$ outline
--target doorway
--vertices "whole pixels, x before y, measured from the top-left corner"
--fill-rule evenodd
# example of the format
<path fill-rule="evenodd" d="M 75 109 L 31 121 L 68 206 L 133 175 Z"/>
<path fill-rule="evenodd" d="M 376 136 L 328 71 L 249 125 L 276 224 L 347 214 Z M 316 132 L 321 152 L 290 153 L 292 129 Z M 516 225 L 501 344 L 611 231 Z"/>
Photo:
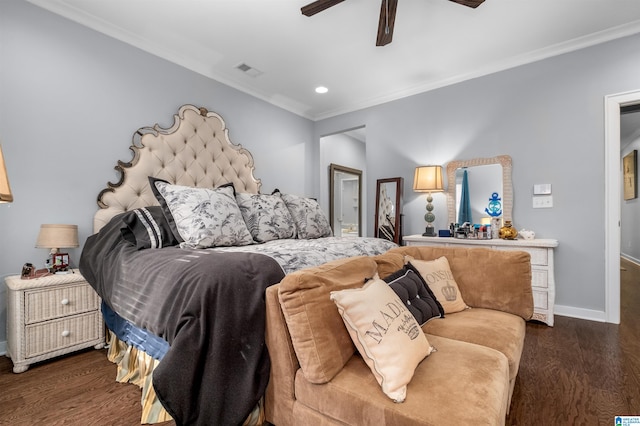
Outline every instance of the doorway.
<path fill-rule="evenodd" d="M 620 108 L 640 103 L 640 90 L 625 93 L 605 96 L 605 225 L 606 229 L 605 236 L 605 322 L 620 324 L 620 256 L 621 252 L 620 221 L 621 199 L 620 194 L 621 176 L 620 155 L 621 144 L 620 137 Z"/>

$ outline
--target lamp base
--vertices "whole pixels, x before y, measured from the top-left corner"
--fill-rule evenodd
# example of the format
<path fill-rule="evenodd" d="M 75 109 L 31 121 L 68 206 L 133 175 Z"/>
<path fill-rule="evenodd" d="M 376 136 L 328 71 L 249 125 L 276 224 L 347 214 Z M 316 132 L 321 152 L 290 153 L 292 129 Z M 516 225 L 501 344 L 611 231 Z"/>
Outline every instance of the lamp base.
<path fill-rule="evenodd" d="M 426 227 L 425 231 L 426 232 L 422 234 L 422 236 L 429 237 L 435 237 L 437 236 L 433 227 Z"/>

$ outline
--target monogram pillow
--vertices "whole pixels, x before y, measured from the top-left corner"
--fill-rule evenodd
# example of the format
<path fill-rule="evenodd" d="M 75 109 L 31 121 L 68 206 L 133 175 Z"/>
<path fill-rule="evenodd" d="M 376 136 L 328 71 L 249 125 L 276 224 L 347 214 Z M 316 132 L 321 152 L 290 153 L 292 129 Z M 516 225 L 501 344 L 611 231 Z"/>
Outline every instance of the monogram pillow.
<path fill-rule="evenodd" d="M 277 239 L 282 239 L 294 237 L 295 225 L 289 212 L 283 200 L 279 195 L 258 194 L 236 193 L 236 200 L 248 229 L 256 242 L 265 242 Z"/>
<path fill-rule="evenodd" d="M 468 307 L 463 299 L 458 286 L 451 271 L 447 258 L 443 256 L 437 259 L 429 261 L 419 260 L 407 255 L 404 260 L 414 267 L 420 274 L 442 306 L 446 314 L 460 312 Z"/>
<path fill-rule="evenodd" d="M 416 320 L 389 285 L 376 276 L 362 287 L 331 292 L 330 297 L 334 302 L 356 347 L 386 395 L 396 402 L 403 402 L 406 398 L 407 385 L 412 379 L 415 369 L 421 361 L 435 350 L 430 344 Z"/>
<path fill-rule="evenodd" d="M 233 187 L 228 185 L 214 189 L 190 187 L 171 184 L 161 179 L 150 178 L 151 187 L 160 204 L 164 208 L 167 219 L 174 222 L 175 228 L 182 240 L 179 247 L 188 248 L 203 248 L 221 246 L 239 246 L 253 244 L 253 239 L 247 228 L 235 199 Z"/>

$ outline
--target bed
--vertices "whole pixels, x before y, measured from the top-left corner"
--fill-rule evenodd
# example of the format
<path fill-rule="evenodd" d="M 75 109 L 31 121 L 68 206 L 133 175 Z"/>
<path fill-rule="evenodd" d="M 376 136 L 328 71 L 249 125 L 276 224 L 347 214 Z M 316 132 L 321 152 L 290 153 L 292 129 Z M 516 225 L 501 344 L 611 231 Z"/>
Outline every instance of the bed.
<path fill-rule="evenodd" d="M 191 105 L 184 105 L 179 110 L 171 127 L 144 127 L 135 132 L 131 149 L 134 157 L 128 162 L 118 161 L 119 182 L 111 183 L 98 195 L 98 210 L 94 217 L 94 234 L 87 239 L 80 260 L 80 271 L 102 299 L 102 311 L 109 334 L 109 359 L 118 365 L 117 381 L 135 383 L 142 388 L 142 423 L 156 423 L 174 419 L 177 424 L 258 424 L 262 422 L 261 400 L 269 377 L 269 357 L 264 341 L 264 290 L 291 272 L 342 257 L 381 254 L 396 245 L 378 238 L 332 237 L 328 221 L 316 200 L 276 190 L 261 194 L 261 181 L 255 178 L 253 156 L 240 145 L 231 142 L 224 120 L 216 113 Z"/>

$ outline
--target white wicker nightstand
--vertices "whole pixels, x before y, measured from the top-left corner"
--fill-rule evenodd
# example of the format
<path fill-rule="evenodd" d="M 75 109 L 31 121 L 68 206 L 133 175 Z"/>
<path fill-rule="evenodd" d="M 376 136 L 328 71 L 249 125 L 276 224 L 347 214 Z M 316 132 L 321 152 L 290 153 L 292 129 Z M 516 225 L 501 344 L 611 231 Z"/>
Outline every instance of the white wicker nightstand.
<path fill-rule="evenodd" d="M 100 310 L 100 300 L 98 296 L 78 271 L 74 269 L 75 273 L 52 275 L 37 279 L 25 280 L 16 275 L 5 278 L 5 282 L 8 288 L 7 335 L 7 354 L 14 363 L 13 373 L 21 373 L 27 370 L 30 364 L 92 346 L 99 350 L 105 346 L 105 331 Z"/>

